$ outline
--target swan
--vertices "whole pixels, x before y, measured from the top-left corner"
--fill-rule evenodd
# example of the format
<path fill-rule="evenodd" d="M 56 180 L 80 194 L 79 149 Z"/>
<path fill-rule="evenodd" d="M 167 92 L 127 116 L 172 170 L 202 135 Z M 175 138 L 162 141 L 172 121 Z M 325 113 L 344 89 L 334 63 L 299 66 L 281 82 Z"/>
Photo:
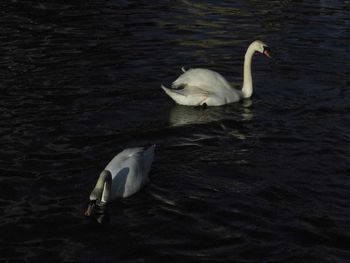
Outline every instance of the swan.
<path fill-rule="evenodd" d="M 93 212 L 96 205 L 102 206 L 117 198 L 126 198 L 138 192 L 149 180 L 148 174 L 150 170 L 154 157 L 155 144 L 146 149 L 139 147 L 125 149 L 114 157 L 108 164 L 100 174 L 96 184 L 89 197 L 89 204 L 85 214 L 86 216 L 90 216 Z"/>
<path fill-rule="evenodd" d="M 198 68 L 190 69 L 187 71 L 182 68 L 183 74 L 178 77 L 173 83 L 171 88 L 167 88 L 161 84 L 161 88 L 177 103 L 181 105 L 194 106 L 204 105 L 211 106 L 219 106 L 230 103 L 239 101 L 239 100 L 251 97 L 253 92 L 253 85 L 251 69 L 251 65 L 253 54 L 257 51 L 270 58 L 271 58 L 270 48 L 263 42 L 259 40 L 256 40 L 249 45 L 245 54 L 244 65 L 243 88 L 240 90 L 233 88 L 222 75 L 214 71 L 208 69 Z"/>

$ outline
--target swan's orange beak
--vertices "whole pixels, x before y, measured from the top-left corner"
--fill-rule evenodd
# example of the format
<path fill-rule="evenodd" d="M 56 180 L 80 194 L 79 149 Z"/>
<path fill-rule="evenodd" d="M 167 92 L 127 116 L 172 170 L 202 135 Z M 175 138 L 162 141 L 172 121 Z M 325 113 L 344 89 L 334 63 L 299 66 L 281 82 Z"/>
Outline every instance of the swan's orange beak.
<path fill-rule="evenodd" d="M 95 206 L 96 201 L 94 200 L 95 201 L 90 201 L 90 202 L 87 209 L 84 214 L 86 215 L 84 216 L 91 216 L 92 212 L 93 213 Z"/>
<path fill-rule="evenodd" d="M 264 47 L 264 49 L 263 53 L 266 57 L 271 58 L 272 56 L 272 55 L 271 51 L 269 47 Z"/>

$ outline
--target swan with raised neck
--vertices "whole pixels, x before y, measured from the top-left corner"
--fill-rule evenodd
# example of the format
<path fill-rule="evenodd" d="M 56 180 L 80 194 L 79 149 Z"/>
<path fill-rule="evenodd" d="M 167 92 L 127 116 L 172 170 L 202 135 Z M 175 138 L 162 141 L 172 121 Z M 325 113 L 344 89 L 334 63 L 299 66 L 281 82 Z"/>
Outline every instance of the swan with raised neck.
<path fill-rule="evenodd" d="M 249 45 L 245 54 L 244 61 L 243 82 L 243 86 L 241 90 L 233 88 L 225 78 L 220 74 L 212 70 L 200 68 L 190 69 L 186 71 L 175 80 L 172 85 L 172 88 L 167 88 L 161 84 L 162 89 L 177 103 L 181 105 L 194 106 L 202 105 L 215 106 L 219 106 L 230 103 L 239 101 L 239 100 L 252 97 L 253 91 L 253 83 L 251 69 L 252 58 L 255 52 L 261 53 L 270 58 L 271 55 L 269 47 L 263 42 L 259 40 L 256 40 Z"/>

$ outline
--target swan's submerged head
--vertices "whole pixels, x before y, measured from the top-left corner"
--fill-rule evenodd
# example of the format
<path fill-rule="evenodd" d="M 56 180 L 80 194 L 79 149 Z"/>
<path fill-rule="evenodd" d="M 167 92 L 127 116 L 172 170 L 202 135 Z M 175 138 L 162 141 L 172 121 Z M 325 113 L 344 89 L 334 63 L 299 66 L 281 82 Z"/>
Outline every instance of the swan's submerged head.
<path fill-rule="evenodd" d="M 95 187 L 91 193 L 89 198 L 89 202 L 88 207 L 84 214 L 87 216 L 91 216 L 94 213 L 96 206 L 102 206 L 106 204 L 109 200 L 110 196 L 111 186 L 112 177 L 110 172 L 106 170 L 105 170 L 103 171 L 102 171 L 99 177 Z"/>
<path fill-rule="evenodd" d="M 266 45 L 263 41 L 257 40 L 255 41 L 250 45 L 255 49 L 255 50 L 265 55 L 266 57 L 271 58 L 272 54 L 271 55 L 271 51 L 267 44 Z"/>

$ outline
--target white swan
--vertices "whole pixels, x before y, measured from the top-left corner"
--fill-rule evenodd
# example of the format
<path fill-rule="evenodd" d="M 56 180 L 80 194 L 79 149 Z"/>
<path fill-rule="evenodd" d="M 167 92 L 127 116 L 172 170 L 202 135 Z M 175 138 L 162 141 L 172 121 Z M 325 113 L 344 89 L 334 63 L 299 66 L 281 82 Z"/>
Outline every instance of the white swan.
<path fill-rule="evenodd" d="M 251 70 L 251 63 L 253 55 L 256 51 L 264 54 L 270 58 L 271 56 L 270 51 L 267 45 L 261 41 L 257 40 L 250 44 L 246 52 L 244 62 L 244 73 L 243 88 L 240 90 L 234 89 L 223 76 L 216 72 L 208 69 L 197 68 L 186 71 L 175 80 L 172 85 L 172 88 L 167 88 L 161 84 L 162 89 L 177 103 L 181 105 L 194 106 L 203 105 L 205 104 L 209 106 L 218 106 L 238 101 L 242 99 L 251 97 L 253 90 L 253 84 Z"/>
<path fill-rule="evenodd" d="M 90 216 L 92 213 L 96 205 L 101 206 L 105 205 L 108 202 L 117 198 L 125 198 L 134 194 L 142 188 L 149 180 L 148 176 L 154 156 L 155 144 L 146 150 L 140 147 L 136 148 L 129 148 L 124 150 L 113 158 L 101 173 L 98 179 L 95 187 L 91 193 L 89 198 L 90 200 L 88 207 L 85 213 L 86 216 Z"/>

